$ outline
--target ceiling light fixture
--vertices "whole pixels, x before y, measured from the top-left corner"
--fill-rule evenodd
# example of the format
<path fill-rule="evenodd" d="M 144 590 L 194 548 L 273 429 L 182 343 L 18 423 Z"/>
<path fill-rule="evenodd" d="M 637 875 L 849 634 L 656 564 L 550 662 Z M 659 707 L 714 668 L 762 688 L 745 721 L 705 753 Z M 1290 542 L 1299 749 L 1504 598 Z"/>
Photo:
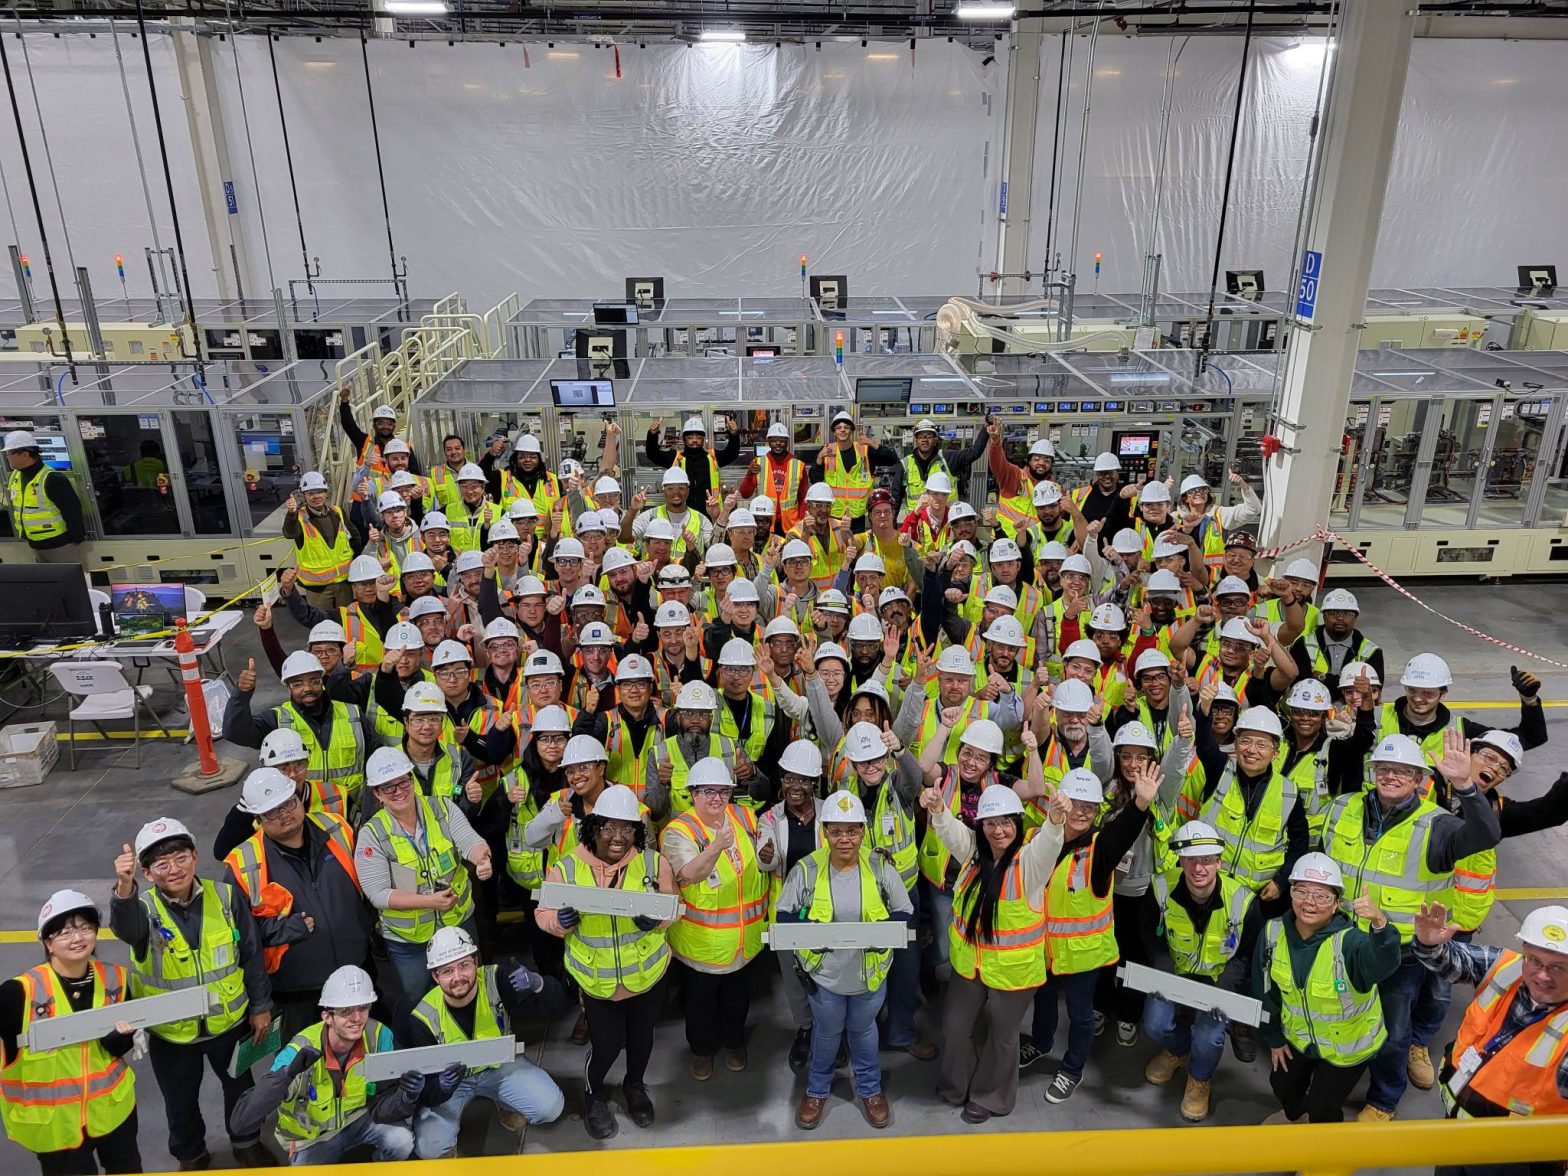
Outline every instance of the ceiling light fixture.
<path fill-rule="evenodd" d="M 746 34 L 743 30 L 729 29 L 702 30 L 700 37 L 701 41 L 712 42 L 738 43 L 746 41 Z"/>
<path fill-rule="evenodd" d="M 450 11 L 444 0 L 383 0 L 383 8 L 388 14 L 407 16 L 434 16 L 445 15 Z"/>
<path fill-rule="evenodd" d="M 1011 20 L 1015 13 L 1015 5 L 1008 3 L 964 3 L 955 8 L 954 14 L 957 19 L 982 21 Z"/>

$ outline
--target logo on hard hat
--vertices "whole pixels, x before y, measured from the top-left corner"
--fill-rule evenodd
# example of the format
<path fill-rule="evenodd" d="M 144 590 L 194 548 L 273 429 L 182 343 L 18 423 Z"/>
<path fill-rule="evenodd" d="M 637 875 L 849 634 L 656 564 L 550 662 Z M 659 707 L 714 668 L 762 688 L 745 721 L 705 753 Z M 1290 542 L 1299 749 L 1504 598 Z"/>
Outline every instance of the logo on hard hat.
<path fill-rule="evenodd" d="M 152 824 L 151 831 L 155 833 L 163 832 L 166 827 L 166 820 L 160 819 Z"/>
<path fill-rule="evenodd" d="M 1556 924 L 1548 924 L 1541 929 L 1543 937 L 1554 942 L 1562 942 L 1568 939 L 1568 931 L 1561 926 Z"/>
<path fill-rule="evenodd" d="M 846 795 L 840 798 L 838 802 L 838 807 L 841 812 L 848 812 L 852 810 L 853 803 L 850 797 Z"/>
<path fill-rule="evenodd" d="M 1320 868 L 1312 867 L 1307 867 L 1302 870 L 1304 880 L 1328 882 L 1330 878 L 1329 872 Z"/>

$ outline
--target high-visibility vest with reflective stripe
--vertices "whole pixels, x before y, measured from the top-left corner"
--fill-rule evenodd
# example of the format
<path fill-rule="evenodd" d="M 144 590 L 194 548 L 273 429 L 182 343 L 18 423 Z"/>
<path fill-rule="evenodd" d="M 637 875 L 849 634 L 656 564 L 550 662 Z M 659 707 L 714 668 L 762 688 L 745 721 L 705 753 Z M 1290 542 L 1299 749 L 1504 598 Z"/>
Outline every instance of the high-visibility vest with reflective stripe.
<path fill-rule="evenodd" d="M 508 470 L 503 470 L 500 475 L 501 505 L 507 507 L 512 503 L 527 496 L 535 507 L 537 512 L 536 535 L 541 538 L 547 533 L 550 519 L 555 503 L 563 496 L 558 475 L 548 471 L 542 471 L 532 494 L 528 493 L 525 485 Z M 563 509 L 562 522 L 562 536 L 568 536 L 572 534 L 570 514 Z"/>
<path fill-rule="evenodd" d="M 1475 931 L 1482 925 L 1495 900 L 1495 888 L 1498 863 L 1495 846 L 1463 858 L 1456 862 L 1452 877 L 1452 891 L 1449 904 L 1451 920 L 1467 931 Z"/>
<path fill-rule="evenodd" d="M 904 481 L 906 502 L 917 504 L 924 493 L 926 480 L 931 472 L 940 471 L 948 475 L 956 490 L 958 486 L 958 478 L 953 473 L 944 456 L 939 451 L 931 462 L 928 474 L 922 475 L 914 453 L 907 454 L 904 459 Z"/>
<path fill-rule="evenodd" d="M 412 1017 L 427 1028 L 438 1044 L 446 1045 L 513 1035 L 507 1011 L 500 997 L 495 965 L 480 965 L 477 970 L 475 987 L 477 991 L 473 1003 L 473 1034 L 466 1033 L 451 1012 L 442 990 L 438 985 L 431 989 L 413 1009 Z M 495 1065 L 469 1066 L 470 1073 L 496 1069 Z"/>
<path fill-rule="evenodd" d="M 997 503 L 997 524 L 1005 535 L 1016 540 L 1021 532 L 1027 530 L 1037 519 L 1033 501 L 1034 480 L 1020 468 L 1017 488 L 1014 495 L 1005 497 L 999 495 Z"/>
<path fill-rule="evenodd" d="M 481 532 L 485 531 L 503 516 L 503 508 L 488 499 L 483 499 L 477 512 L 460 503 L 454 511 L 448 514 L 451 550 L 458 553 L 470 550 L 481 551 Z"/>
<path fill-rule="evenodd" d="M 726 810 L 735 832 L 735 853 L 741 860 L 738 868 L 728 850 L 719 854 L 710 876 L 682 887 L 683 910 L 679 919 L 668 929 L 669 946 L 677 958 L 699 968 L 727 967 L 737 960 L 751 961 L 762 949 L 761 933 L 767 916 L 767 882 L 758 865 L 755 846 L 756 818 L 749 810 L 733 804 Z M 677 829 L 702 851 L 712 837 L 694 811 L 672 819 L 668 828 Z"/>
<path fill-rule="evenodd" d="M 805 513 L 800 501 L 800 487 L 807 474 L 805 464 L 793 456 L 788 456 L 781 464 L 770 455 L 763 458 L 758 480 L 759 493 L 773 500 L 779 528 L 786 533 L 797 526 Z"/>
<path fill-rule="evenodd" d="M 337 533 L 332 543 L 328 544 L 323 534 L 312 522 L 308 511 L 299 513 L 297 517 L 302 530 L 303 542 L 296 551 L 297 576 L 300 583 L 308 588 L 319 588 L 345 581 L 354 556 L 348 530 L 341 508 L 334 506 L 329 510 L 337 519 Z"/>
<path fill-rule="evenodd" d="M 1288 757 L 1295 749 L 1288 733 L 1282 741 L 1274 763 L 1275 769 L 1294 784 L 1299 802 L 1304 803 L 1310 843 L 1314 848 L 1322 844 L 1324 830 L 1334 798 L 1331 794 L 1327 778 L 1329 756 L 1331 744 L 1325 735 L 1320 735 L 1320 744 L 1316 750 L 1300 755 L 1288 773 L 1283 769 Z"/>
<path fill-rule="evenodd" d="M 972 922 L 979 899 L 979 869 L 974 856 L 965 864 L 955 886 L 949 935 L 949 957 L 954 973 L 998 991 L 1015 991 L 1039 987 L 1046 981 L 1046 901 L 1044 895 L 1030 897 L 1024 885 L 1022 862 L 1015 856 L 1002 882 L 995 913 L 991 938 L 984 939 Z"/>
<path fill-rule="evenodd" d="M 1222 857 L 1222 870 L 1256 892 L 1272 880 L 1284 864 L 1288 843 L 1287 826 L 1298 800 L 1297 785 L 1272 766 L 1264 794 L 1255 811 L 1249 817 L 1246 798 L 1237 781 L 1234 760 L 1227 760 L 1220 781 L 1201 808 L 1200 819 L 1214 827 L 1225 845 Z"/>
<path fill-rule="evenodd" d="M 676 533 L 670 552 L 670 562 L 680 563 L 689 549 L 694 548 L 700 542 L 702 517 L 696 510 L 687 508 L 685 522 L 678 528 L 671 518 L 667 506 L 661 504 L 654 512 L 656 517 L 669 523 Z"/>
<path fill-rule="evenodd" d="M 1449 721 L 1444 727 L 1420 737 L 1410 736 L 1417 740 L 1429 765 L 1434 771 L 1444 755 L 1444 742 L 1446 734 L 1451 730 L 1463 733 L 1463 719 L 1450 712 Z M 1376 737 L 1379 742 L 1388 735 L 1399 733 L 1410 734 L 1404 728 L 1394 704 L 1390 702 L 1381 704 L 1379 715 L 1379 724 Z M 1369 787 L 1374 781 L 1372 760 L 1368 755 L 1364 770 L 1364 780 Z M 1431 774 L 1421 785 L 1423 799 L 1429 799 L 1435 782 Z"/>
<path fill-rule="evenodd" d="M 1177 975 L 1202 977 L 1216 982 L 1239 948 L 1243 924 L 1254 895 L 1252 890 L 1222 872 L 1217 881 L 1220 891 L 1220 909 L 1211 911 L 1203 932 L 1197 933 L 1190 914 L 1182 904 L 1170 901 L 1171 879 L 1169 875 L 1156 873 L 1152 879 L 1152 885 L 1161 913 L 1164 938 Z"/>
<path fill-rule="evenodd" d="M 280 1142 L 292 1151 L 292 1145 L 302 1145 L 333 1137 L 365 1114 L 370 1097 L 376 1093 L 377 1084 L 365 1080 L 363 1059 L 379 1051 L 386 1029 L 372 1017 L 367 1021 L 360 1040 L 364 1051 L 341 1074 L 341 1090 L 326 1065 L 325 1022 L 319 1021 L 305 1029 L 287 1044 L 296 1051 L 309 1047 L 319 1055 L 313 1064 L 293 1080 L 279 1109 L 276 1134 Z"/>
<path fill-rule="evenodd" d="M 1478 987 L 1476 997 L 1468 1007 L 1443 1065 L 1439 1087 L 1448 1116 L 1461 1119 L 1515 1116 L 1568 1116 L 1568 1104 L 1556 1082 L 1568 1044 L 1568 1007 L 1560 1004 L 1549 1015 L 1531 1023 L 1490 1054 L 1485 1047 L 1505 1028 L 1509 1011 L 1523 988 L 1523 959 L 1516 951 L 1504 950 Z M 1486 1059 L 1454 1096 L 1449 1086 L 1455 1069 L 1452 1059 L 1473 1050 Z"/>
<path fill-rule="evenodd" d="M 553 842 L 546 849 L 545 867 L 546 871 L 571 854 L 579 846 L 578 829 L 578 820 L 574 817 L 568 817 L 562 823 Z M 552 794 L 544 808 L 558 807 L 569 789 L 563 788 Z M 650 823 L 650 813 L 646 806 L 639 804 L 639 812 L 644 824 Z"/>
<path fill-rule="evenodd" d="M 199 878 L 202 902 L 199 944 L 191 945 L 155 887 L 144 891 L 138 896 L 152 926 L 145 959 L 133 958 L 130 986 L 133 999 L 197 987 L 207 990 L 209 1015 L 150 1026 L 151 1033 L 173 1043 L 188 1043 L 220 1035 L 240 1021 L 249 1005 L 238 957 L 239 932 L 229 918 L 230 886 Z"/>
<path fill-rule="evenodd" d="M 253 916 L 259 918 L 281 917 L 292 911 L 293 896 L 283 886 L 270 882 L 266 859 L 264 834 L 260 830 L 235 848 L 223 861 L 232 870 L 241 891 L 251 905 Z M 353 860 L 353 841 L 346 821 L 336 813 L 312 810 L 306 813 L 306 821 L 326 831 L 328 838 L 326 847 L 357 888 L 359 884 Z M 264 967 L 268 973 L 276 973 L 289 944 L 263 948 Z"/>
<path fill-rule="evenodd" d="M 538 814 L 540 806 L 535 799 L 526 773 L 520 767 L 502 778 L 500 786 L 508 789 L 521 791 L 523 799 L 514 806 L 506 837 L 507 873 L 523 889 L 537 890 L 544 881 L 546 850 L 529 847 L 524 836 L 526 827 Z"/>
<path fill-rule="evenodd" d="M 873 849 L 884 849 L 891 857 L 891 863 L 907 889 L 913 889 L 919 877 L 918 849 L 916 841 L 917 823 L 896 793 L 893 783 L 896 768 L 890 756 L 887 771 L 877 791 L 866 835 L 866 844 Z M 858 775 L 851 772 L 854 791 L 858 796 L 861 792 Z M 846 756 L 843 761 L 853 768 Z"/>
<path fill-rule="evenodd" d="M 671 956 L 665 927 L 657 927 L 647 932 L 637 928 L 631 917 L 582 912 L 580 923 L 565 935 L 565 966 L 586 995 L 609 1001 L 622 985 L 633 995 L 647 991 L 666 973 Z M 619 889 L 632 892 L 657 893 L 660 861 L 652 847 L 629 855 L 619 877 Z M 564 882 L 569 885 L 598 886 L 595 872 L 574 851 L 557 862 Z"/>
<path fill-rule="evenodd" d="M 0 1118 L 11 1141 L 39 1155 L 78 1147 L 90 1138 L 102 1138 L 124 1123 L 135 1108 L 135 1078 L 126 1060 L 112 1057 L 96 1039 L 52 1050 L 34 1051 L 27 1046 L 29 1028 L 36 1019 L 70 1015 L 74 1011 L 55 972 L 43 963 L 16 977 L 24 989 L 16 1056 L 0 1070 Z M 92 1009 L 122 1002 L 125 995 L 126 969 L 94 959 L 90 961 L 94 981 Z"/>
<path fill-rule="evenodd" d="M 8 477 L 8 493 L 14 515 L 15 530 L 20 537 L 33 541 L 42 541 L 63 536 L 67 530 L 66 522 L 58 506 L 48 494 L 45 486 L 51 470 L 44 467 L 23 485 L 23 471 L 13 470 Z"/>
<path fill-rule="evenodd" d="M 1019 621 L 1026 634 L 1032 633 L 1038 615 L 1047 605 L 1049 598 L 1037 585 L 1019 582 L 1010 586 L 1018 599 L 1018 605 L 1013 614 Z M 983 615 L 985 597 L 991 589 L 999 584 L 990 571 L 975 574 L 971 579 L 969 596 L 959 605 L 960 615 L 972 624 L 978 625 Z"/>
<path fill-rule="evenodd" d="M 1119 954 L 1114 932 L 1111 892 L 1102 897 L 1095 895 L 1092 884 L 1092 868 L 1098 833 L 1086 845 L 1074 850 L 1059 861 L 1045 890 L 1047 956 L 1050 972 L 1061 975 L 1084 973 L 1117 962 Z"/>
<path fill-rule="evenodd" d="M 1318 628 L 1304 634 L 1300 639 L 1307 654 L 1310 674 L 1326 679 L 1333 672 L 1321 640 L 1322 629 Z M 1354 649 L 1350 651 L 1341 667 L 1352 662 L 1367 662 L 1379 647 L 1364 637 L 1360 637 Z M 1393 704 L 1388 704 L 1391 711 Z"/>
<path fill-rule="evenodd" d="M 373 688 L 369 695 L 365 716 L 370 721 L 372 736 L 377 746 L 400 746 L 405 734 L 402 712 L 389 712 L 380 707 Z M 456 735 L 449 716 L 443 723 L 441 737 L 445 741 L 451 741 Z M 435 682 L 434 673 L 428 667 L 417 670 L 416 682 Z M 429 660 L 431 652 L 427 646 L 424 659 Z"/>
<path fill-rule="evenodd" d="M 411 553 L 425 551 L 423 540 L 416 526 L 404 544 L 404 555 L 400 557 L 396 546 L 383 535 L 382 548 L 389 560 L 388 573 L 398 578 L 400 583 L 402 574 L 401 560 Z"/>
<path fill-rule="evenodd" d="M 940 890 L 946 890 L 946 877 L 951 855 L 929 822 L 919 845 L 919 866 L 921 875 L 933 886 Z M 956 764 L 957 741 L 970 716 L 965 714 L 953 731 L 940 762 L 945 765 L 939 787 L 945 807 L 957 819 L 962 808 L 961 779 Z M 987 773 L 976 790 L 983 792 L 985 785 L 997 782 L 997 776 L 994 770 Z M 928 701 L 926 708 L 928 713 L 933 710 L 933 701 Z M 963 706 L 968 711 L 973 700 L 968 700 Z M 925 725 L 923 720 L 921 733 L 925 734 Z"/>
<path fill-rule="evenodd" d="M 1265 966 L 1263 970 L 1264 988 L 1277 987 L 1281 998 L 1281 1030 L 1287 1042 L 1299 1051 L 1314 1046 L 1323 1060 L 1340 1067 L 1351 1067 L 1375 1055 L 1387 1036 L 1376 986 L 1365 993 L 1352 987 L 1345 962 L 1343 943 L 1347 930 L 1341 930 L 1317 945 L 1304 990 L 1297 985 L 1280 918 L 1267 923 L 1264 934 Z"/>
<path fill-rule="evenodd" d="M 775 720 L 774 703 L 752 691 L 747 697 L 748 717 L 748 733 L 743 741 L 737 723 L 726 698 L 720 696 L 718 716 L 716 727 L 721 736 L 740 746 L 747 758 L 754 764 L 760 760 Z"/>
<path fill-rule="evenodd" d="M 831 589 L 843 566 L 845 555 L 845 548 L 837 531 L 829 530 L 827 542 L 823 542 L 814 535 L 808 535 L 802 528 L 798 527 L 788 533 L 788 538 L 801 540 L 810 550 L 812 561 L 809 576 L 818 593 Z M 779 586 L 780 603 L 789 590 L 785 584 Z"/>
<path fill-rule="evenodd" d="M 864 442 L 857 441 L 851 446 L 857 462 L 853 470 L 846 469 L 838 445 L 831 442 L 821 450 L 820 460 L 824 471 L 824 480 L 834 491 L 833 516 L 837 518 L 847 517 L 855 519 L 865 516 L 873 481 L 869 460 L 869 448 Z"/>
<path fill-rule="evenodd" d="M 355 644 L 355 662 L 353 667 L 355 674 L 373 673 L 378 669 L 385 654 L 384 644 L 379 630 L 364 614 L 359 604 L 356 602 L 348 606 L 339 608 L 340 620 L 348 642 Z"/>
<path fill-rule="evenodd" d="M 944 746 L 940 761 L 949 764 L 956 762 L 956 756 L 961 736 L 969 724 L 979 719 L 990 717 L 990 711 L 987 702 L 968 696 L 960 706 L 960 714 Z M 923 708 L 919 727 L 908 748 L 911 754 L 918 759 L 930 739 L 934 737 L 939 724 L 940 713 L 939 698 L 928 698 Z"/>
<path fill-rule="evenodd" d="M 678 737 L 671 736 L 657 742 L 651 750 L 656 768 L 666 760 L 671 764 L 672 772 L 669 788 L 668 812 L 672 818 L 691 810 L 694 802 L 687 784 L 690 767 L 680 747 Z M 733 769 L 735 761 L 735 743 L 717 732 L 709 731 L 707 756 L 721 758 Z"/>
<path fill-rule="evenodd" d="M 1345 885 L 1343 900 L 1347 905 L 1366 892 L 1398 930 L 1402 942 L 1409 944 L 1414 936 L 1414 918 L 1423 903 L 1438 902 L 1449 904 L 1452 873 L 1434 874 L 1426 865 L 1431 827 L 1442 811 L 1428 799 L 1419 802 L 1413 815 L 1395 825 L 1370 844 L 1365 838 L 1363 816 L 1368 793 L 1340 796 L 1331 812 L 1325 829 L 1324 850 L 1341 868 Z"/>
<path fill-rule="evenodd" d="M 1200 689 L 1212 681 L 1216 683 L 1222 682 L 1231 686 L 1238 699 L 1240 707 L 1245 708 L 1247 704 L 1247 687 L 1251 679 L 1250 663 L 1233 682 L 1226 677 L 1225 670 L 1219 661 L 1217 654 L 1206 654 L 1200 661 L 1195 674 Z"/>
<path fill-rule="evenodd" d="M 287 727 L 300 735 L 308 754 L 307 774 L 315 799 L 314 808 L 331 811 L 346 817 L 363 784 L 364 738 L 358 707 L 339 701 L 330 701 L 331 720 L 328 747 L 322 748 L 312 727 L 297 710 L 293 701 L 274 708 L 273 715 L 280 728 Z"/>
<path fill-rule="evenodd" d="M 1209 570 L 1211 578 L 1216 581 L 1223 573 L 1224 556 L 1226 547 L 1225 532 L 1221 508 L 1217 506 L 1202 518 L 1193 534 L 1202 551 L 1205 564 Z"/>
<path fill-rule="evenodd" d="M 821 847 L 802 859 L 796 868 L 803 870 L 802 905 L 797 912 L 805 922 L 830 923 L 834 921 L 834 907 L 828 874 L 830 849 Z M 860 902 L 858 922 L 885 922 L 890 916 L 878 877 L 868 853 L 857 855 Z M 882 986 L 892 963 L 891 949 L 861 949 L 862 977 L 868 992 L 875 992 Z M 805 972 L 812 975 L 821 969 L 827 951 L 797 950 L 796 956 Z"/>
<path fill-rule="evenodd" d="M 441 513 L 450 515 L 452 511 L 460 508 L 461 496 L 457 478 L 457 470 L 442 462 L 431 469 L 430 479 L 432 494 Z"/>
<path fill-rule="evenodd" d="M 638 800 L 642 801 L 646 783 L 646 762 L 659 742 L 659 732 L 663 729 L 664 717 L 663 709 L 655 698 L 648 703 L 652 709 L 651 721 L 645 730 L 641 750 L 636 749 L 625 716 L 619 706 L 606 716 L 607 733 L 605 746 L 608 757 L 606 778 L 609 783 L 621 784 L 631 788 Z"/>
<path fill-rule="evenodd" d="M 396 910 L 389 907 L 378 912 L 383 934 L 407 943 L 427 943 L 438 927 L 460 925 L 472 915 L 473 904 L 467 868 L 452 839 L 445 800 L 415 794 L 426 843 L 425 853 L 418 853 L 414 839 L 394 827 L 391 813 L 383 808 L 364 826 L 390 861 L 414 873 L 418 879 L 418 893 L 428 894 L 443 886 L 451 888 L 457 901 L 448 912 L 425 909 Z"/>

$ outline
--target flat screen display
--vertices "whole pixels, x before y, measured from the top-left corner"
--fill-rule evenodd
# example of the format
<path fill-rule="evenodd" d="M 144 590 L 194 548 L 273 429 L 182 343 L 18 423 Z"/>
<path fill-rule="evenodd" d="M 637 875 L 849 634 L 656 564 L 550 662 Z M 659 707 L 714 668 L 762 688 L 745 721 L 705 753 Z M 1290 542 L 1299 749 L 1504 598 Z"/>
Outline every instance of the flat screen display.
<path fill-rule="evenodd" d="M 1152 437 L 1146 434 L 1124 436 L 1118 439 L 1118 456 L 1123 457 L 1146 457 L 1150 453 Z"/>
<path fill-rule="evenodd" d="M 855 398 L 857 403 L 866 404 L 901 404 L 907 402 L 912 390 L 912 378 L 892 378 L 860 377 L 855 381 Z"/>
<path fill-rule="evenodd" d="M 556 407 L 569 408 L 587 408 L 614 407 L 615 401 L 612 380 L 591 380 L 551 380 L 551 388 L 553 401 Z"/>

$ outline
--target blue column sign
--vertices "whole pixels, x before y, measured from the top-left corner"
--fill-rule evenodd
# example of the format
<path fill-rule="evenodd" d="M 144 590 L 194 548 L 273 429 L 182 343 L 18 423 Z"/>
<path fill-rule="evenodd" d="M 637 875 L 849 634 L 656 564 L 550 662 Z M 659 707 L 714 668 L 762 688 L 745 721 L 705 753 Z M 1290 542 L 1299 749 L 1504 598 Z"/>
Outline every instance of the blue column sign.
<path fill-rule="evenodd" d="M 1296 317 L 1310 321 L 1314 318 L 1315 304 L 1321 275 L 1322 253 L 1317 251 L 1304 251 L 1296 303 Z"/>

